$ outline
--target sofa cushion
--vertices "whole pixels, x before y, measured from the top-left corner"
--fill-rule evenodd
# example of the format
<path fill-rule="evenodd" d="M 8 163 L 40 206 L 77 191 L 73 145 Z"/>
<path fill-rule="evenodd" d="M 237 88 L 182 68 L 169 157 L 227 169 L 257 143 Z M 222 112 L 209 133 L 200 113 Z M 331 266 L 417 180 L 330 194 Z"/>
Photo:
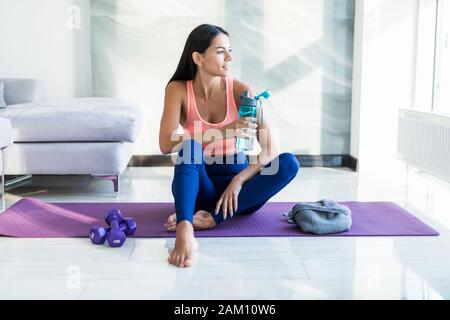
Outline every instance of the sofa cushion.
<path fill-rule="evenodd" d="M 12 143 L 12 130 L 11 125 L 9 120 L 4 118 L 0 118 L 0 149 L 2 149 L 8 146 Z"/>
<path fill-rule="evenodd" d="M 0 82 L 4 82 L 5 98 L 6 103 L 8 106 L 10 105 L 33 102 L 36 101 L 43 101 L 45 96 L 45 90 L 44 81 L 37 79 L 13 78 L 0 78 Z"/>
<path fill-rule="evenodd" d="M 107 98 L 91 97 L 65 100 L 38 102 L 10 105 L 5 109 L 0 110 L 0 117 L 10 118 L 13 129 L 13 136 L 14 142 L 72 142 L 76 141 L 83 142 L 87 141 L 116 142 L 135 142 L 141 126 L 142 111 L 137 105 L 118 98 Z"/>

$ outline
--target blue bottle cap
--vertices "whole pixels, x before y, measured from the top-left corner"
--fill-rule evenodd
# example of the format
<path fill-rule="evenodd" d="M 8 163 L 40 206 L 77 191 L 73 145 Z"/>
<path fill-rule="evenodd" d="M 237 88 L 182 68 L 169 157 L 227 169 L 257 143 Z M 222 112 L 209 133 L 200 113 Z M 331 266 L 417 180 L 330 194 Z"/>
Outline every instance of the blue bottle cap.
<path fill-rule="evenodd" d="M 259 100 L 261 96 L 262 97 L 266 99 L 268 99 L 271 95 L 270 91 L 269 90 L 265 90 L 265 91 L 256 96 L 255 99 Z"/>

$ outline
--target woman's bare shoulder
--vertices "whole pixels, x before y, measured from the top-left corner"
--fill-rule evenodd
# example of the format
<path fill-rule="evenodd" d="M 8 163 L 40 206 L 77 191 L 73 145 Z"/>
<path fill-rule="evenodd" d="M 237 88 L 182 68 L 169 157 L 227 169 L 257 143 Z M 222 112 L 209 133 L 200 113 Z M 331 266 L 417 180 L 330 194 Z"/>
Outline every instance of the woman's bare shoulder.
<path fill-rule="evenodd" d="M 233 92 L 235 96 L 239 97 L 240 95 L 243 91 L 248 91 L 253 97 L 255 94 L 255 93 L 252 87 L 252 86 L 237 79 L 233 79 Z"/>
<path fill-rule="evenodd" d="M 172 81 L 167 85 L 166 92 L 166 93 L 177 94 L 182 94 L 186 92 L 186 81 L 180 80 L 174 80 L 176 81 Z"/>

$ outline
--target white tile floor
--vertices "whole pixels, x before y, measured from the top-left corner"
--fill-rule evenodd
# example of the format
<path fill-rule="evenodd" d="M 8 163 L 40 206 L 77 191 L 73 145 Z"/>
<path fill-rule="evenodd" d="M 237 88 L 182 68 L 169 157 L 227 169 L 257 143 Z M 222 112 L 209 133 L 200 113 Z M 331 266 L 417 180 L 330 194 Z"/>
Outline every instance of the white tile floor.
<path fill-rule="evenodd" d="M 128 239 L 124 247 L 117 249 L 91 245 L 88 239 L 24 239 L 0 238 L 0 299 L 249 299 L 450 299 L 450 206 L 447 201 L 450 189 L 448 184 L 412 169 L 406 181 L 405 175 L 388 173 L 364 176 L 346 169 L 302 168 L 295 180 L 270 201 L 315 201 L 326 198 L 342 201 L 393 201 L 409 210 L 441 233 L 440 237 L 353 237 L 311 238 L 201 238 L 199 252 L 191 269 L 179 269 L 167 264 L 166 259 L 175 239 Z M 6 208 L 25 196 L 51 201 L 128 202 L 172 201 L 170 186 L 173 168 L 129 168 L 121 179 L 121 194 L 115 198 L 110 182 L 86 177 L 34 177 L 31 185 L 17 188 L 9 192 L 1 205 Z"/>

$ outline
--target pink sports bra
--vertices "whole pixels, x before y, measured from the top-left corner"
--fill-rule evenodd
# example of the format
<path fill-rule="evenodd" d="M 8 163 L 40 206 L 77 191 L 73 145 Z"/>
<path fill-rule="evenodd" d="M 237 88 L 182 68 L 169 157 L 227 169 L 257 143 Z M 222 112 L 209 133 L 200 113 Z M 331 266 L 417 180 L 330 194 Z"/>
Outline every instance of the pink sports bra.
<path fill-rule="evenodd" d="M 186 81 L 187 89 L 187 111 L 186 118 L 183 129 L 189 132 L 194 137 L 194 129 L 197 125 L 197 130 L 201 130 L 202 133 L 209 129 L 220 128 L 238 119 L 238 113 L 233 94 L 233 78 L 225 78 L 226 82 L 227 102 L 227 107 L 225 119 L 220 123 L 215 124 L 205 121 L 200 115 L 197 108 L 193 87 L 193 80 Z M 220 155 L 230 155 L 236 153 L 235 143 L 236 143 L 235 137 L 228 139 L 224 139 L 216 140 L 212 142 L 203 144 L 204 156 Z"/>

